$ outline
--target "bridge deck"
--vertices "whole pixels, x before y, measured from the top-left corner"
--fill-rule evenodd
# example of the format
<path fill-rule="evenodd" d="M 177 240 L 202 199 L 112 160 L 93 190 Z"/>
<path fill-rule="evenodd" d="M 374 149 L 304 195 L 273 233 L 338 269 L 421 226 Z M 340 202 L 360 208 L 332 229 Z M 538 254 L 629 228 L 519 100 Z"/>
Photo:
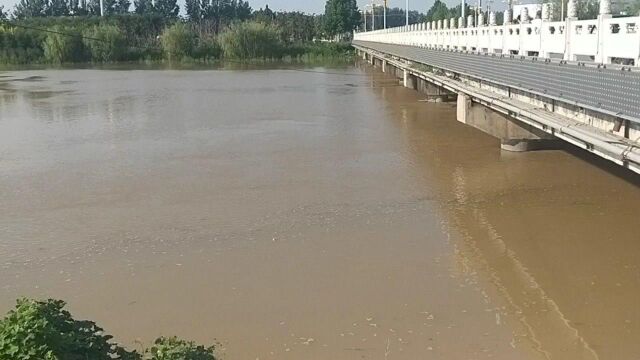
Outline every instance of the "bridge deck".
<path fill-rule="evenodd" d="M 562 62 L 539 60 L 535 58 L 518 56 L 473 53 L 432 49 L 421 47 L 354 40 L 352 44 L 419 63 L 432 66 L 489 82 L 525 91 L 545 97 L 640 123 L 640 72 L 627 68 L 611 67 L 581 66 Z"/>

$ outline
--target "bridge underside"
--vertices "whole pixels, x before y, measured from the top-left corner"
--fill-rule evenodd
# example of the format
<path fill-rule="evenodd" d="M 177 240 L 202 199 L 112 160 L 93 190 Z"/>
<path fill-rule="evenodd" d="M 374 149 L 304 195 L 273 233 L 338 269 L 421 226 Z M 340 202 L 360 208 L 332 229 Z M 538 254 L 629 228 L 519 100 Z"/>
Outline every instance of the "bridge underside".
<path fill-rule="evenodd" d="M 544 78 L 538 79 L 536 83 L 544 90 L 533 87 L 525 89 L 522 76 L 515 79 L 521 81 L 517 87 L 502 81 L 493 81 L 478 75 L 479 67 L 461 71 L 466 64 L 459 59 L 448 62 L 441 56 L 452 52 L 435 50 L 431 53 L 421 52 L 422 48 L 404 45 L 394 45 L 360 41 L 354 41 L 353 45 L 364 59 L 401 79 L 406 87 L 421 91 L 434 101 L 457 101 L 457 120 L 500 139 L 503 150 L 522 151 L 555 148 L 559 147 L 561 141 L 565 141 L 612 161 L 635 172 L 640 174 L 640 118 L 640 104 L 627 103 L 622 111 L 615 113 L 602 106 L 607 101 L 615 102 L 615 94 L 608 97 L 603 94 L 600 107 L 585 105 L 575 100 L 562 101 L 558 94 L 564 94 L 570 97 L 584 95 L 584 89 L 566 93 L 555 91 L 553 95 L 544 96 L 550 92 Z M 564 76 L 563 89 L 571 86 L 571 79 Z M 512 61 L 511 66 L 520 66 Z M 613 107 L 607 102 L 604 107 Z M 593 91 L 591 85 L 587 91 Z"/>

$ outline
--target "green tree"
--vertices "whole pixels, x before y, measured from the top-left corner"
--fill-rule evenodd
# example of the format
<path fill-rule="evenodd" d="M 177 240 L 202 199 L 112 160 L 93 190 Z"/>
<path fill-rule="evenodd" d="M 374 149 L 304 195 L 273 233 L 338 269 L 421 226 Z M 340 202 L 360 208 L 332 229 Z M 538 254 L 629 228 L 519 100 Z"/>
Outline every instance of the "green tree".
<path fill-rule="evenodd" d="M 426 17 L 426 21 L 428 22 L 449 19 L 450 15 L 449 9 L 445 3 L 439 0 L 435 0 L 435 1 L 431 8 L 427 12 Z M 456 16 L 459 17 L 460 15 Z"/>
<path fill-rule="evenodd" d="M 182 22 L 178 22 L 173 25 L 165 29 L 161 36 L 161 41 L 163 49 L 167 57 L 170 61 L 175 60 L 181 60 L 182 58 L 191 56 L 195 43 L 195 35 L 189 26 Z"/>
<path fill-rule="evenodd" d="M 112 7 L 112 14 L 125 14 L 129 13 L 129 10 L 131 5 L 131 1 L 129 0 L 115 0 L 114 4 Z"/>
<path fill-rule="evenodd" d="M 233 24 L 222 33 L 219 37 L 224 56 L 229 58 L 250 59 L 260 58 L 267 59 L 274 59 L 282 56 L 282 50 L 283 46 L 279 29 L 275 25 L 258 22 L 242 22 Z"/>
<path fill-rule="evenodd" d="M 15 7 L 13 14 L 17 19 L 22 19 L 32 17 L 43 17 L 47 15 L 48 4 L 47 0 L 21 0 Z"/>
<path fill-rule="evenodd" d="M 177 4 L 177 0 L 155 0 L 155 8 L 156 12 L 168 19 L 173 19 L 178 17 L 179 11 L 179 5 Z"/>
<path fill-rule="evenodd" d="M 592 19 L 596 19 L 599 14 L 599 0 L 583 0 L 578 4 L 580 4 L 577 9 L 578 11 L 578 18 L 582 20 Z"/>
<path fill-rule="evenodd" d="M 251 17 L 252 13 L 252 9 L 248 1 L 238 0 L 236 4 L 236 18 L 239 20 L 243 21 L 247 20 Z"/>
<path fill-rule="evenodd" d="M 101 12 L 100 7 L 100 0 L 87 0 L 87 5 L 86 10 L 88 15 L 91 15 L 100 16 Z"/>
<path fill-rule="evenodd" d="M 387 9 L 387 28 L 403 26 L 406 24 L 406 19 L 405 10 L 401 8 L 396 7 Z M 376 29 L 382 29 L 384 25 L 384 8 L 380 6 L 375 6 L 375 25 Z M 425 21 L 425 15 L 416 11 L 409 11 L 409 24 L 413 24 L 420 23 Z M 367 17 L 367 26 L 369 30 L 372 27 L 371 14 L 369 13 Z"/>
<path fill-rule="evenodd" d="M 187 18 L 191 21 L 198 22 L 201 20 L 202 16 L 202 11 L 201 4 L 200 0 L 186 0 L 185 3 L 185 10 Z"/>
<path fill-rule="evenodd" d="M 70 12 L 69 4 L 64 0 L 50 0 L 47 5 L 46 16 L 69 16 Z"/>
<path fill-rule="evenodd" d="M 582 0 L 578 3 L 577 10 L 577 15 L 580 20 L 591 19 L 596 19 L 599 13 L 599 0 Z M 552 20 L 556 21 L 560 21 L 561 14 L 562 2 L 564 1 L 564 5 L 565 11 L 564 15 L 566 18 L 567 1 L 569 0 L 543 0 L 543 3 L 547 3 L 551 4 L 553 11 Z M 514 17 L 517 17 L 519 19 L 520 14 L 514 14 Z M 531 16 L 535 16 L 535 14 L 528 14 Z"/>
<path fill-rule="evenodd" d="M 155 9 L 152 0 L 134 0 L 135 13 L 140 14 L 150 14 L 155 12 Z"/>
<path fill-rule="evenodd" d="M 639 16 L 640 14 L 640 0 L 632 0 L 626 5 L 625 10 L 626 14 L 632 16 Z"/>
<path fill-rule="evenodd" d="M 449 9 L 449 18 L 454 18 L 459 19 L 461 16 L 461 5 L 459 4 Z M 465 13 L 466 15 L 473 14 L 473 13 L 470 6 L 466 2 L 465 5 Z M 502 24 L 502 22 L 498 22 L 498 24 Z"/>
<path fill-rule="evenodd" d="M 68 28 L 57 25 L 50 28 L 51 32 L 47 34 L 43 46 L 45 60 L 54 63 L 76 62 L 85 60 L 84 48 L 80 34 L 74 28 Z"/>
<path fill-rule="evenodd" d="M 354 30 L 360 25 L 361 19 L 361 15 L 358 9 L 356 0 L 327 0 L 325 7 L 325 31 L 328 36 L 342 36 Z"/>
<path fill-rule="evenodd" d="M 271 20 L 263 21 L 262 22 L 270 23 L 275 25 L 280 29 L 281 33 L 282 39 L 289 42 L 299 42 L 310 41 L 317 37 L 317 30 L 315 20 L 316 16 L 305 14 L 301 12 L 276 12 Z"/>
<path fill-rule="evenodd" d="M 116 25 L 98 25 L 84 31 L 84 36 L 83 40 L 85 47 L 90 51 L 92 61 L 105 62 L 110 62 L 124 59 L 126 52 L 126 41 L 123 33 Z"/>

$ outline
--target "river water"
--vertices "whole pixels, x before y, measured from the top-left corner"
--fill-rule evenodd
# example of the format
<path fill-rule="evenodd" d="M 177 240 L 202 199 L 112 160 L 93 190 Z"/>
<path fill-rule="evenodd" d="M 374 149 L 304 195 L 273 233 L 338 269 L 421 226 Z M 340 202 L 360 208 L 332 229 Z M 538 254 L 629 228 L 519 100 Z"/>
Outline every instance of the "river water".
<path fill-rule="evenodd" d="M 0 82 L 0 312 L 9 311 L 18 296 L 63 298 L 76 317 L 93 319 L 129 347 L 136 348 L 161 335 L 176 335 L 206 343 L 219 342 L 219 353 L 226 359 L 636 359 L 640 358 L 640 235 L 638 228 L 640 197 L 638 178 L 574 150 L 513 154 L 500 151 L 498 141 L 455 121 L 455 106 L 423 102 L 423 96 L 399 86 L 397 80 L 358 65 L 340 68 L 233 70 L 41 70 L 4 72 Z"/>

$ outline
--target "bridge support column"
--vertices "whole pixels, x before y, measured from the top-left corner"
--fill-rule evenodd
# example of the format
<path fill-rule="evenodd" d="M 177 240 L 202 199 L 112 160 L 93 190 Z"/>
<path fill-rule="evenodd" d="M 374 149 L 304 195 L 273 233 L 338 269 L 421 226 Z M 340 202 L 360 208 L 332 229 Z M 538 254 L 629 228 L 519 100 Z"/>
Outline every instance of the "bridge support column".
<path fill-rule="evenodd" d="M 387 61 L 384 59 L 381 60 L 382 63 L 381 68 L 383 73 L 386 73 Z"/>
<path fill-rule="evenodd" d="M 435 102 L 444 102 L 455 101 L 457 98 L 457 94 L 446 89 L 421 78 L 416 77 L 416 85 L 415 89 L 420 93 L 426 95 L 428 101 Z"/>
<path fill-rule="evenodd" d="M 410 74 L 407 70 L 404 70 L 403 83 L 404 87 L 416 90 L 416 79 L 415 75 Z"/>
<path fill-rule="evenodd" d="M 547 133 L 532 126 L 521 123 L 517 120 L 489 108 L 481 104 L 473 102 L 470 97 L 464 94 L 458 94 L 457 105 L 457 120 L 480 130 L 501 140 L 501 148 L 504 150 L 518 152 L 551 149 L 558 149 L 561 145 L 560 140 Z"/>

